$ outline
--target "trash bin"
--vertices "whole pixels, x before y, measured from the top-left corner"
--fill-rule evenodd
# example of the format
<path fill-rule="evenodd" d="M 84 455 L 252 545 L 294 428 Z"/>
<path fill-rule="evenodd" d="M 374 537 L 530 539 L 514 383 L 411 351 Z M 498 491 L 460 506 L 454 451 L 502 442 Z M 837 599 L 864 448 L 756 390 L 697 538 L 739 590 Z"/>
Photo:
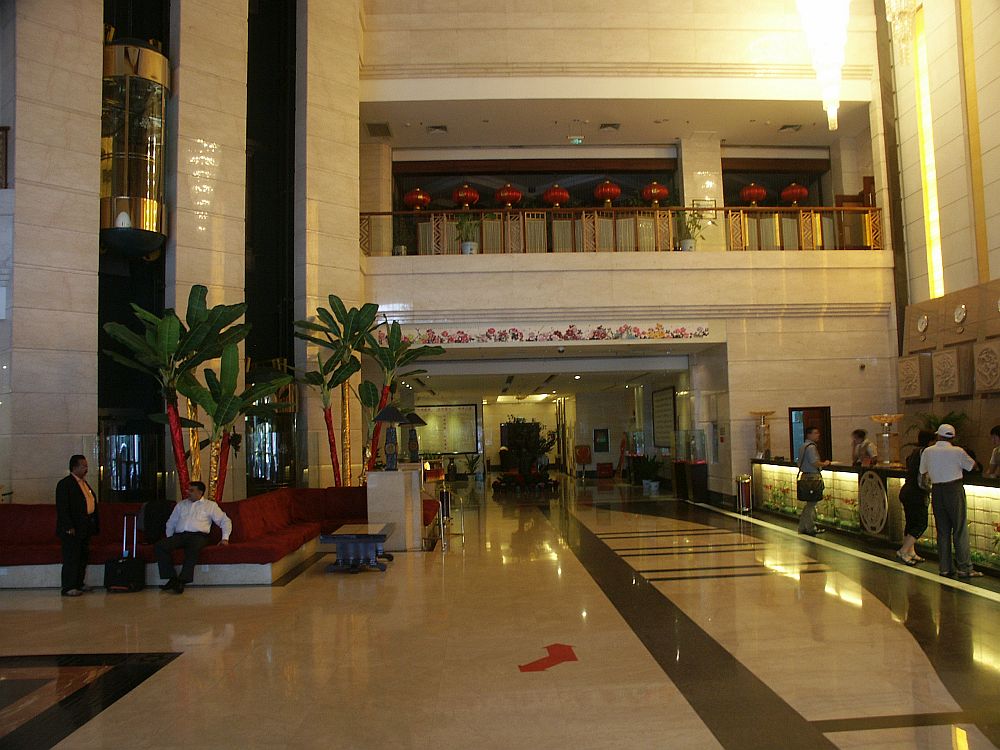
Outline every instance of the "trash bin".
<path fill-rule="evenodd" d="M 752 513 L 752 477 L 748 474 L 742 474 L 737 476 L 736 480 L 737 486 L 737 510 L 741 513 Z"/>

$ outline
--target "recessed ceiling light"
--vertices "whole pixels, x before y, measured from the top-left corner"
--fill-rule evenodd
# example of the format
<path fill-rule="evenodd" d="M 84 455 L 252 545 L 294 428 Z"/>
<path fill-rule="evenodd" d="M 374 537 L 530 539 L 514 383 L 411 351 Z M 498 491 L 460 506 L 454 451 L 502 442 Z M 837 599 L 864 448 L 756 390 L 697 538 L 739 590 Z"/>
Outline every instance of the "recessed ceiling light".
<path fill-rule="evenodd" d="M 580 375 L 575 375 L 574 378 L 576 380 L 582 379 Z"/>

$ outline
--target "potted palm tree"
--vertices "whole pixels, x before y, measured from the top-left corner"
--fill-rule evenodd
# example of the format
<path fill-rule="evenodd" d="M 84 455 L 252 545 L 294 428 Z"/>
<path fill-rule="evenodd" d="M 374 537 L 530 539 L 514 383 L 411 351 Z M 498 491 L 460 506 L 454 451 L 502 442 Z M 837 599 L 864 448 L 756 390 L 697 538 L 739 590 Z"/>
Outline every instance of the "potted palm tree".
<path fill-rule="evenodd" d="M 637 456 L 633 460 L 632 466 L 633 476 L 642 483 L 644 494 L 654 494 L 659 492 L 659 475 L 662 464 L 661 460 L 656 457 Z"/>

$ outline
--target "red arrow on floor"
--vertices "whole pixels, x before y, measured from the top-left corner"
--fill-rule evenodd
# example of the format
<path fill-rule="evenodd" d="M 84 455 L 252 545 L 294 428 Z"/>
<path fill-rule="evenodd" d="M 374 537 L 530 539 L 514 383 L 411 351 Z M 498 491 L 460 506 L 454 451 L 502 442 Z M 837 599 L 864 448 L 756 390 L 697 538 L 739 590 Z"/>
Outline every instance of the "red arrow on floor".
<path fill-rule="evenodd" d="M 544 671 L 561 663 L 578 660 L 572 646 L 569 645 L 556 643 L 545 647 L 548 652 L 548 656 L 518 667 L 521 672 L 531 672 Z"/>

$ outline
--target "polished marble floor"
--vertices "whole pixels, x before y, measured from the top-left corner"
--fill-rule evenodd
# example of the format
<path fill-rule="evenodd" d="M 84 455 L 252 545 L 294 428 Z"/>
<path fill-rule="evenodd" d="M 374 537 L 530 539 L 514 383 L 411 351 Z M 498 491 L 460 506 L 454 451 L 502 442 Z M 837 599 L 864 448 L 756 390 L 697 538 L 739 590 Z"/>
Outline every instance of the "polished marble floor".
<path fill-rule="evenodd" d="M 283 585 L 271 587 L 189 587 L 182 597 L 151 590 L 129 595 L 89 594 L 78 599 L 61 598 L 57 589 L 0 592 L 0 748 L 124 748 L 732 748 L 991 748 L 1000 746 L 1000 596 L 990 588 L 950 581 L 829 540 L 802 538 L 772 519 L 750 519 L 665 497 L 645 497 L 617 484 L 569 483 L 549 503 L 499 501 L 464 487 L 445 551 L 397 554 L 387 573 L 326 573 L 327 558 L 317 557 Z"/>

